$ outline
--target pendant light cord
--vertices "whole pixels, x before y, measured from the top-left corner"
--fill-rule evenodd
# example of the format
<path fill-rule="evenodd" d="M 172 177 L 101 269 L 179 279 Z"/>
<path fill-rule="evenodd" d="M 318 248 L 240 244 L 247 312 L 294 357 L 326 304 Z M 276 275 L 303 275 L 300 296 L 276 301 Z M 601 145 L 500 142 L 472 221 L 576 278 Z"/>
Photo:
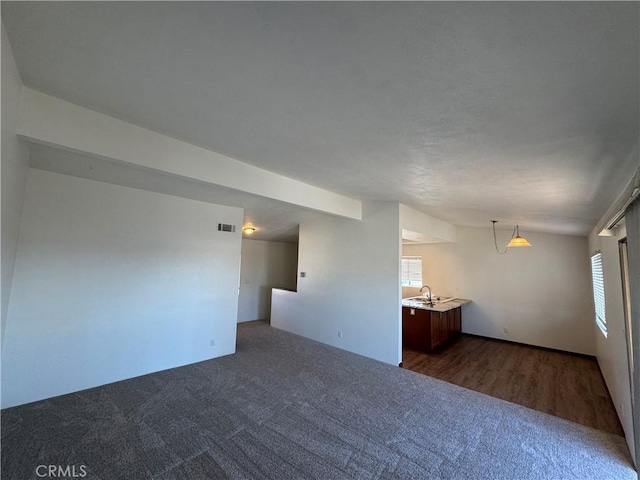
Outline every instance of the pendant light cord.
<path fill-rule="evenodd" d="M 495 225 L 498 222 L 494 220 L 491 220 L 493 228 L 494 243 L 495 245 L 496 251 L 500 254 L 506 254 L 509 248 L 505 247 L 505 252 L 501 252 L 498 247 L 496 234 Z M 511 238 L 513 238 L 516 234 L 516 230 L 518 227 L 516 226 L 512 234 Z"/>

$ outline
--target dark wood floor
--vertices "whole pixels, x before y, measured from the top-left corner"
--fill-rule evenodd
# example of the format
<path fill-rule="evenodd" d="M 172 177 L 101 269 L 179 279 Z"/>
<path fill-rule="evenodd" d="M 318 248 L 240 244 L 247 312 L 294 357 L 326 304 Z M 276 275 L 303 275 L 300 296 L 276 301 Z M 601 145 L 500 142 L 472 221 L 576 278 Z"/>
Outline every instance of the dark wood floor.
<path fill-rule="evenodd" d="M 461 335 L 442 351 L 430 354 L 403 349 L 403 367 L 451 383 L 598 429 L 620 435 L 624 434 L 597 363 L 593 358 L 468 335 Z"/>

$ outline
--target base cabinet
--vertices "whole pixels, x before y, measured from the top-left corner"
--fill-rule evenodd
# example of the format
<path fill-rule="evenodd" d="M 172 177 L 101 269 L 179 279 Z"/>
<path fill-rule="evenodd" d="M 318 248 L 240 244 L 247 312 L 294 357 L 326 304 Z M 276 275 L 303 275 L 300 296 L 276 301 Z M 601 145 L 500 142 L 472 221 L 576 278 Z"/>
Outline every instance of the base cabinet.
<path fill-rule="evenodd" d="M 461 333 L 461 306 L 445 312 L 440 312 L 408 307 L 402 307 L 402 321 L 403 347 L 421 351 L 430 352 L 441 347 L 448 341 Z"/>

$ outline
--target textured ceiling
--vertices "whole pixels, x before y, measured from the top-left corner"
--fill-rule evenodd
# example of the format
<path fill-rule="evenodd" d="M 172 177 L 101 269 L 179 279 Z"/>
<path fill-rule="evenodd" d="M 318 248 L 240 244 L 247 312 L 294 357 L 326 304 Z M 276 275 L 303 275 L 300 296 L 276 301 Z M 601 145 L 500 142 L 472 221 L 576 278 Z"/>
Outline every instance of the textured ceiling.
<path fill-rule="evenodd" d="M 640 21 L 638 2 L 373 2 L 326 3 L 164 2 L 2 2 L 2 15 L 24 83 L 29 87 L 232 157 L 354 198 L 397 201 L 456 224 L 487 227 L 491 218 L 519 224 L 524 229 L 585 235 L 620 193 L 638 164 Z"/>

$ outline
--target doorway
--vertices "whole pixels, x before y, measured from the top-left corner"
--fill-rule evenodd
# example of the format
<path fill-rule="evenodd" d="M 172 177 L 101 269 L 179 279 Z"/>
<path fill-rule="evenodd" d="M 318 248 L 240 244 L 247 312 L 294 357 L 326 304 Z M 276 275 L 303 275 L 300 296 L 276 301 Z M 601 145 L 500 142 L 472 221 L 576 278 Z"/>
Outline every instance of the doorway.
<path fill-rule="evenodd" d="M 298 244 L 294 243 L 258 240 L 243 238 L 242 243 L 238 306 L 238 323 L 256 320 L 270 321 L 272 288 L 277 288 L 295 291 L 297 278 Z"/>

